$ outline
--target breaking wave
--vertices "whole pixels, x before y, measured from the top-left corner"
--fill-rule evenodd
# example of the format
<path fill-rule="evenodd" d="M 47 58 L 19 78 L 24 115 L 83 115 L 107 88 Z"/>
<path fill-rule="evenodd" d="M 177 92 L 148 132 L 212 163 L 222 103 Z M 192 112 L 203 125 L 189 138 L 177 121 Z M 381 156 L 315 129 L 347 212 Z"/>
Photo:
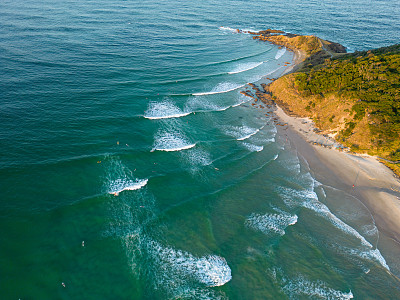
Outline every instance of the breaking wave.
<path fill-rule="evenodd" d="M 240 126 L 224 126 L 224 133 L 235 138 L 237 139 L 235 140 L 241 141 L 245 140 L 256 134 L 261 130 L 263 129 L 265 125 L 260 128 L 252 128 L 247 126 L 243 126 L 239 127 Z"/>
<path fill-rule="evenodd" d="M 231 270 L 224 258 L 216 255 L 209 255 L 200 257 L 196 257 L 187 252 L 175 249 L 171 247 L 165 247 L 153 240 L 148 240 L 146 247 L 146 250 L 149 255 L 160 278 L 159 279 L 171 281 L 173 280 L 184 281 L 189 277 L 208 287 L 222 286 L 232 279 Z"/>
<path fill-rule="evenodd" d="M 191 111 L 185 112 L 180 109 L 172 102 L 168 99 L 163 100 L 165 101 L 159 102 L 150 102 L 146 111 L 144 115 L 145 118 L 150 119 L 156 119 L 177 118 L 185 116 L 186 116 L 192 113 Z"/>
<path fill-rule="evenodd" d="M 107 193 L 112 194 L 118 196 L 121 192 L 129 190 L 131 191 L 140 189 L 147 185 L 149 179 L 139 179 L 134 176 L 132 171 L 128 168 L 116 157 L 112 157 L 111 159 L 105 161 L 104 164 L 106 167 L 106 189 Z"/>
<path fill-rule="evenodd" d="M 153 148 L 150 152 L 157 151 L 164 151 L 168 152 L 186 150 L 195 147 L 197 143 L 191 143 L 185 135 L 178 131 L 174 132 L 162 131 L 156 134 Z"/>
<path fill-rule="evenodd" d="M 279 192 L 285 204 L 291 207 L 296 207 L 301 206 L 313 211 L 330 222 L 334 226 L 343 232 L 358 239 L 360 242 L 360 246 L 351 250 L 352 254 L 356 254 L 360 257 L 364 258 L 373 259 L 379 262 L 382 266 L 388 270 L 390 270 L 384 258 L 378 249 L 376 248 L 362 236 L 359 232 L 332 213 L 328 207 L 318 200 L 318 196 L 314 190 L 314 187 L 317 182 L 312 178 L 311 174 L 307 172 L 303 174 L 299 174 L 299 178 L 303 181 L 302 185 L 308 182 L 309 188 L 298 190 L 290 188 L 279 188 Z"/>
<path fill-rule="evenodd" d="M 279 49 L 275 56 L 275 59 L 278 59 L 284 55 L 286 51 L 286 48 L 281 48 L 283 49 Z"/>
<path fill-rule="evenodd" d="M 242 137 L 236 139 L 240 141 L 245 140 L 258 133 L 262 128 L 258 128 L 260 129 L 257 129 L 253 131 L 252 131 L 246 135 Z M 244 130 L 244 132 L 247 132 L 251 130 L 251 129 L 248 130 Z M 247 129 L 249 127 L 245 128 Z"/>
<path fill-rule="evenodd" d="M 259 146 L 249 143 L 245 143 L 245 141 L 242 145 L 247 149 L 252 152 L 259 152 L 263 150 L 264 148 L 263 146 Z"/>
<path fill-rule="evenodd" d="M 132 180 L 125 178 L 121 179 L 118 179 L 110 183 L 109 192 L 107 193 L 116 195 L 117 197 L 122 191 L 131 190 L 136 190 L 140 189 L 146 185 L 148 181 L 148 179 L 138 180 Z"/>
<path fill-rule="evenodd" d="M 263 215 L 254 213 L 249 216 L 245 221 L 245 225 L 254 230 L 260 231 L 267 235 L 273 233 L 278 234 L 282 236 L 285 234 L 285 230 L 288 226 L 296 224 L 298 219 L 298 215 L 292 215 L 283 211 L 279 211 L 281 212 L 277 214 L 270 214 L 268 213 Z"/>
<path fill-rule="evenodd" d="M 245 84 L 240 85 L 228 82 L 223 82 L 214 87 L 211 91 L 208 92 L 194 93 L 191 95 L 196 96 L 211 95 L 216 94 L 225 93 L 236 90 L 240 88 L 245 86 Z"/>
<path fill-rule="evenodd" d="M 263 64 L 265 62 L 251 62 L 253 63 L 248 63 L 240 64 L 232 71 L 227 73 L 230 74 L 236 74 L 251 70 Z"/>
<path fill-rule="evenodd" d="M 348 234 L 354 236 L 359 239 L 363 247 L 361 250 L 357 249 L 352 249 L 352 253 L 360 255 L 361 257 L 370 259 L 373 258 L 377 260 L 380 264 L 388 270 L 390 270 L 384 258 L 380 252 L 377 248 L 374 249 L 373 245 L 369 242 L 357 231 L 355 229 L 344 222 L 332 213 L 327 206 L 318 201 L 314 199 L 314 200 L 307 202 L 303 203 L 303 206 L 314 211 L 318 213 L 332 223 L 336 227 Z"/>
<path fill-rule="evenodd" d="M 238 29 L 234 29 L 226 26 L 220 26 L 219 29 L 225 31 L 229 31 L 235 33 L 239 32 L 236 30 Z"/>
<path fill-rule="evenodd" d="M 308 298 L 329 299 L 351 299 L 354 297 L 351 291 L 347 293 L 339 291 L 329 287 L 326 283 L 319 280 L 313 281 L 308 280 L 301 276 L 291 280 L 285 280 L 285 284 L 282 289 L 290 298 L 296 298 L 304 296 Z"/>

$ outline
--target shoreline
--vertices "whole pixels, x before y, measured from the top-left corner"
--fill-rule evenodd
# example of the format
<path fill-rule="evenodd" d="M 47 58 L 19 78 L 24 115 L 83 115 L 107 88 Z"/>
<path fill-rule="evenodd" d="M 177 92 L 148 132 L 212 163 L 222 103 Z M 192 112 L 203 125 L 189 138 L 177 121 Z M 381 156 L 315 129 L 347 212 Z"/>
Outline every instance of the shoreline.
<path fill-rule="evenodd" d="M 374 220 L 380 236 L 376 246 L 382 253 L 388 262 L 395 262 L 394 256 L 400 252 L 400 182 L 394 172 L 383 164 L 375 157 L 368 155 L 357 155 L 341 151 L 344 147 L 329 136 L 319 134 L 311 119 L 290 115 L 273 101 L 276 108 L 272 113 L 281 121 L 285 123 L 286 128 L 278 128 L 281 133 L 287 136 L 295 150 L 307 161 L 314 178 L 324 185 L 333 186 L 357 198 L 370 212 Z M 301 63 L 307 58 L 306 53 L 299 49 L 287 49 L 294 53 L 292 64 L 286 68 L 281 77 L 296 71 Z M 271 99 L 258 97 L 261 101 L 270 105 Z"/>

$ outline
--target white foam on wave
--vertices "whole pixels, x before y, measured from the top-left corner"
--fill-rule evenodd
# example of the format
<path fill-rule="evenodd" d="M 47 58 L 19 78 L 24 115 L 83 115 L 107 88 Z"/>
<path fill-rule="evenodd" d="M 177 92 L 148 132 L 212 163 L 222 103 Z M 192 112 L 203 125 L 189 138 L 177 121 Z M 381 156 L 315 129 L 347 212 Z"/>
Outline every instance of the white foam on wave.
<path fill-rule="evenodd" d="M 263 129 L 265 125 L 260 128 L 254 128 L 246 126 L 225 126 L 223 127 L 224 133 L 235 138 L 237 139 L 235 140 L 241 141 L 245 140 L 256 134 L 261 130 Z"/>
<path fill-rule="evenodd" d="M 242 145 L 247 149 L 252 152 L 261 152 L 264 148 L 263 146 L 259 146 L 254 144 L 244 142 Z"/>
<path fill-rule="evenodd" d="M 298 215 L 292 215 L 283 211 L 279 211 L 281 212 L 276 214 L 274 213 L 272 214 L 268 213 L 263 215 L 254 213 L 247 217 L 246 222 L 245 220 L 245 225 L 254 230 L 260 231 L 268 235 L 272 233 L 278 234 L 282 236 L 285 234 L 285 230 L 288 226 L 296 224 L 298 219 Z"/>
<path fill-rule="evenodd" d="M 122 191 L 131 190 L 131 191 L 140 189 L 145 186 L 147 185 L 148 179 L 139 180 L 139 179 L 135 180 L 131 180 L 127 178 L 123 178 L 121 179 L 117 179 L 111 182 L 110 183 L 108 194 L 115 194 L 113 195 L 118 196 Z"/>
<path fill-rule="evenodd" d="M 261 61 L 263 62 L 256 62 L 244 63 L 240 64 L 232 71 L 228 72 L 228 74 L 236 74 L 251 70 L 263 64 L 265 62 Z"/>
<path fill-rule="evenodd" d="M 150 102 L 146 111 L 145 112 L 144 117 L 148 119 L 156 119 L 177 118 L 185 116 L 186 116 L 192 113 L 192 111 L 189 111 L 185 112 L 178 108 L 173 102 L 168 99 L 165 99 L 161 102 Z"/>
<path fill-rule="evenodd" d="M 352 227 L 347 224 L 340 219 L 331 212 L 328 207 L 317 200 L 305 202 L 304 201 L 303 206 L 312 210 L 318 213 L 324 217 L 328 220 L 336 227 L 348 234 L 354 236 L 359 239 L 364 248 L 361 250 L 356 249 L 352 249 L 353 253 L 360 255 L 361 257 L 370 259 L 373 258 L 377 260 L 380 264 L 388 270 L 390 270 L 385 260 L 378 249 L 373 247 L 373 245 L 369 242 L 357 231 Z"/>
<path fill-rule="evenodd" d="M 352 299 L 354 296 L 350 290 L 348 293 L 333 289 L 334 288 L 329 287 L 326 283 L 319 280 L 317 281 L 312 281 L 308 280 L 301 276 L 297 278 L 290 280 L 284 279 L 285 284 L 281 289 L 291 298 L 296 299 L 302 296 L 307 298 L 330 299 Z"/>
<path fill-rule="evenodd" d="M 175 132 L 161 131 L 156 134 L 153 149 L 150 151 L 164 151 L 168 152 L 186 150 L 195 147 L 197 143 L 191 143 L 187 137 L 182 133 L 178 131 Z"/>
<path fill-rule="evenodd" d="M 375 236 L 379 235 L 378 229 L 377 228 L 375 224 L 367 224 L 362 227 L 362 230 L 365 235 L 371 236 Z"/>
<path fill-rule="evenodd" d="M 196 96 L 211 95 L 216 94 L 225 93 L 233 91 L 245 86 L 244 84 L 240 85 L 228 82 L 222 82 L 224 83 L 220 83 L 216 86 L 210 91 L 208 92 L 194 93 L 191 95 Z"/>
<path fill-rule="evenodd" d="M 284 55 L 286 51 L 286 49 L 284 46 L 283 48 L 278 50 L 275 56 L 275 59 L 278 59 Z"/>
<path fill-rule="evenodd" d="M 232 279 L 231 270 L 224 258 L 216 255 L 209 255 L 200 257 L 196 257 L 188 252 L 177 250 L 171 247 L 165 247 L 153 240 L 148 240 L 147 245 L 147 251 L 151 258 L 159 277 L 163 281 L 172 281 L 176 283 L 187 281 L 189 278 L 203 284 L 208 287 L 222 286 Z"/>
<path fill-rule="evenodd" d="M 235 104 L 231 106 L 233 108 L 241 105 L 247 102 L 244 101 L 242 102 L 240 102 Z"/>
<path fill-rule="evenodd" d="M 237 33 L 238 32 L 237 29 L 234 29 L 227 26 L 220 26 L 219 29 L 225 31 L 229 31 L 233 33 Z"/>
<path fill-rule="evenodd" d="M 236 139 L 240 141 L 245 140 L 258 133 L 263 127 L 262 127 L 258 129 L 252 130 L 252 128 L 247 127 L 243 127 L 243 130 L 246 134 L 246 132 L 250 132 L 248 134 L 239 138 Z"/>
<path fill-rule="evenodd" d="M 131 190 L 131 191 L 140 189 L 147 185 L 148 179 L 140 179 L 136 178 L 131 170 L 127 167 L 116 157 L 106 158 L 103 164 L 106 168 L 106 180 L 105 187 L 106 191 L 110 194 L 119 195 L 123 191 Z"/>
<path fill-rule="evenodd" d="M 206 98 L 197 96 L 195 97 L 190 97 L 186 104 L 186 109 L 184 110 L 197 111 L 201 111 L 199 112 L 206 111 L 221 111 L 225 110 L 230 107 L 223 107 L 216 104 L 210 101 L 211 100 Z"/>
<path fill-rule="evenodd" d="M 300 175 L 301 171 L 301 167 L 299 158 L 296 153 L 295 155 L 291 155 L 283 160 L 282 161 L 282 166 L 287 170 L 294 173 L 296 177 Z M 300 179 L 299 177 L 297 178 L 304 182 L 304 178 L 307 182 L 307 186 L 311 187 L 314 183 L 313 178 L 307 173 L 302 175 L 304 176 Z M 309 178 L 305 178 L 304 175 L 305 176 Z"/>
<path fill-rule="evenodd" d="M 226 26 L 221 26 L 220 25 L 219 30 L 232 32 L 233 33 L 250 34 L 250 32 L 258 32 L 261 30 L 247 29 L 234 29 L 230 27 Z"/>

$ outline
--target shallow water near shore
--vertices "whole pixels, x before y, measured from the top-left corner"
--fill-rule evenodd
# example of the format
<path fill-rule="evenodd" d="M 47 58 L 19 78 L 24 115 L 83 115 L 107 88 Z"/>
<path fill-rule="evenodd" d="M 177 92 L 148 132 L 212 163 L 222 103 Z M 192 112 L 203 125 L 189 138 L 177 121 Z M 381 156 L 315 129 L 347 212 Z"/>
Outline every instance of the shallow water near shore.
<path fill-rule="evenodd" d="M 343 44 L 353 51 L 388 45 L 399 41 L 400 23 L 397 5 L 390 1 L 345 3 L 334 1 L 315 3 L 271 1 L 265 2 L 220 1 L 216 3 L 163 1 L 159 2 L 101 1 L 80 2 L 72 1 L 3 1 L 0 5 L 0 59 L 1 71 L 0 134 L 0 185 L 2 192 L 0 223 L 0 297 L 6 299 L 298 299 L 400 298 L 399 271 L 394 252 L 385 257 L 379 248 L 380 236 L 372 216 L 359 200 L 344 192 L 316 181 L 307 163 L 262 108 L 252 106 L 249 98 L 239 92 L 250 88 L 247 83 L 269 83 L 268 78 L 278 78 L 293 59 L 293 53 L 264 42 L 254 41 L 250 35 L 236 33 L 234 29 L 255 30 L 274 28 L 301 34 L 311 34 Z"/>

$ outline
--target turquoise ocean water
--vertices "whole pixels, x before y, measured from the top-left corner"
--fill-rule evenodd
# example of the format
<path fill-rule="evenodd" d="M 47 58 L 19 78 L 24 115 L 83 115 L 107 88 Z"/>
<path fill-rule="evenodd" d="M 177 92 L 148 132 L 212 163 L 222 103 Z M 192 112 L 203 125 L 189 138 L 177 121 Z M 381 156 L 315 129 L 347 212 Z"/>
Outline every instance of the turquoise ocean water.
<path fill-rule="evenodd" d="M 379 233 L 370 212 L 354 197 L 314 180 L 305 160 L 298 156 L 293 145 L 278 133 L 275 126 L 262 109 L 252 107 L 245 96 L 240 94 L 246 83 L 269 82 L 265 77 L 278 77 L 284 70 L 284 62 L 292 60 L 292 53 L 266 43 L 255 41 L 247 34 L 237 34 L 231 29 L 256 30 L 273 28 L 301 34 L 310 34 L 341 43 L 353 51 L 394 44 L 400 40 L 400 10 L 396 1 L 190 1 L 45 0 L 41 1 L 2 0 L 0 6 L 0 299 L 310 299 L 400 299 L 398 253 L 384 255 L 379 246 Z"/>

